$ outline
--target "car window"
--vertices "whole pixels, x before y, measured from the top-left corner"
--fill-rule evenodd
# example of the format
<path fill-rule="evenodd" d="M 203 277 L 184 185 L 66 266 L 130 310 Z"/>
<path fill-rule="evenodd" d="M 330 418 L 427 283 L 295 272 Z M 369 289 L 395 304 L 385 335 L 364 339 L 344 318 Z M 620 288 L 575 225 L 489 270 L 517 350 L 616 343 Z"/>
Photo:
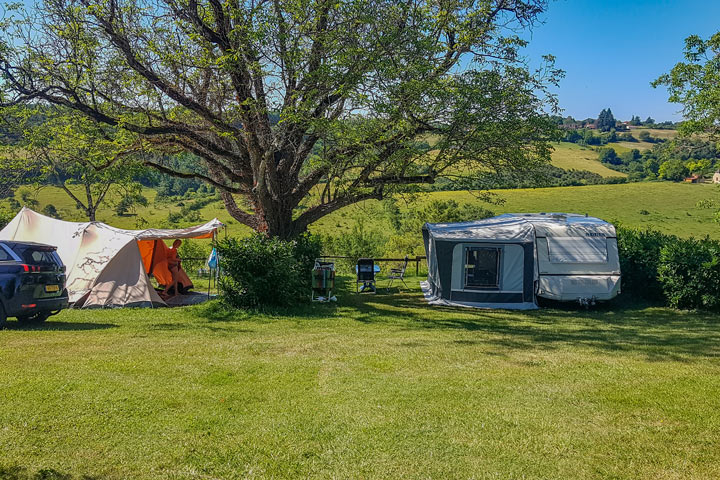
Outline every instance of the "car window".
<path fill-rule="evenodd" d="M 13 260 L 12 258 L 5 250 L 1 245 L 0 248 L 0 261 L 8 261 Z"/>
<path fill-rule="evenodd" d="M 40 265 L 59 265 L 53 251 L 46 248 L 41 248 L 19 244 L 13 247 L 13 249 L 21 258 L 25 262 L 29 264 Z"/>

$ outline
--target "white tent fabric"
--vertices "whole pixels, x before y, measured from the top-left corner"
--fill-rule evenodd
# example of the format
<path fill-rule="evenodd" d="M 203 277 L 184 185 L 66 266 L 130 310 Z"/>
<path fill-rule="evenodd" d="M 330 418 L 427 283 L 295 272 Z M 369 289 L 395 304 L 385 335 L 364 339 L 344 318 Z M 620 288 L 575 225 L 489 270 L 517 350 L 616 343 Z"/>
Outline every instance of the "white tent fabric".
<path fill-rule="evenodd" d="M 157 229 L 137 230 L 127 230 L 115 228 L 100 222 L 67 222 L 42 215 L 24 207 L 0 233 L 0 240 L 31 241 L 56 246 L 58 254 L 66 266 L 67 286 L 70 302 L 80 304 L 85 307 L 134 306 L 161 306 L 166 305 L 152 287 L 143 265 L 137 241 L 144 240 L 182 238 L 194 238 L 210 235 L 223 225 L 217 218 L 205 224 L 183 229 L 161 230 Z"/>

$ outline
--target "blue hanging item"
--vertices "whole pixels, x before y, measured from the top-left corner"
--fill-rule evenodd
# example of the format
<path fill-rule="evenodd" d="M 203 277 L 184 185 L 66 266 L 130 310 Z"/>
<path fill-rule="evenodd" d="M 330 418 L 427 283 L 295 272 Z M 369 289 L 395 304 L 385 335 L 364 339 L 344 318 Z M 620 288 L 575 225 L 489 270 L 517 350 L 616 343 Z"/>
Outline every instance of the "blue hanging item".
<path fill-rule="evenodd" d="M 216 248 L 213 247 L 213 248 L 209 257 L 207 261 L 207 266 L 212 269 L 213 269 L 217 268 L 218 264 L 218 256 Z"/>

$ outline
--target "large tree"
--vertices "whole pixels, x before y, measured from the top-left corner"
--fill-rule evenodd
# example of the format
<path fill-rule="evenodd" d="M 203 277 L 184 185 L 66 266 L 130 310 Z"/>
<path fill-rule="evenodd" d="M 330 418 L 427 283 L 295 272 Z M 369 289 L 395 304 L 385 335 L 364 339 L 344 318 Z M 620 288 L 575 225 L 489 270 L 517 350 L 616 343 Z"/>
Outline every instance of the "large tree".
<path fill-rule="evenodd" d="M 417 184 L 432 183 L 440 176 L 492 170 L 527 169 L 547 161 L 556 129 L 545 113 L 556 108 L 555 98 L 545 89 L 560 77 L 549 56 L 538 70 L 530 70 L 518 50 L 526 44 L 518 35 L 534 23 L 545 7 L 545 0 L 422 0 L 415 2 L 384 0 L 46 0 L 33 10 L 11 10 L 0 34 L 0 105 L 22 102 L 50 103 L 79 111 L 95 121 L 135 135 L 135 148 L 161 153 L 192 152 L 204 164 L 203 173 L 179 171 L 157 159 L 148 161 L 156 169 L 180 177 L 200 177 L 220 190 L 227 209 L 235 219 L 259 231 L 291 238 L 316 220 L 344 206 L 366 199 L 379 199 Z"/>
<path fill-rule="evenodd" d="M 669 92 L 669 101 L 681 104 L 686 121 L 682 122 L 679 129 L 682 134 L 703 133 L 709 133 L 714 136 L 720 135 L 720 31 L 705 40 L 696 35 L 688 37 L 685 41 L 684 62 L 677 63 L 670 72 L 661 76 L 652 83 L 653 87 L 666 86 Z"/>

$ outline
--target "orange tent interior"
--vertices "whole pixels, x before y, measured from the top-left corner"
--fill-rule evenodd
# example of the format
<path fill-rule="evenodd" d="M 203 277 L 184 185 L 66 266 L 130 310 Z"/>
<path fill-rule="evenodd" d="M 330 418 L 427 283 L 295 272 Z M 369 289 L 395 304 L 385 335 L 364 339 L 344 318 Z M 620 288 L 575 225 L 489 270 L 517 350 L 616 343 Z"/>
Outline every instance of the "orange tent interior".
<path fill-rule="evenodd" d="M 168 262 L 168 258 L 173 254 L 170 249 L 163 240 L 159 239 L 153 240 L 139 240 L 137 241 L 145 270 L 148 275 L 153 275 L 157 281 L 159 285 L 168 285 L 172 283 L 172 275 L 169 269 Z M 193 287 L 192 283 L 183 270 L 178 279 L 180 284 L 185 288 Z M 196 238 L 212 238 L 204 236 Z"/>

